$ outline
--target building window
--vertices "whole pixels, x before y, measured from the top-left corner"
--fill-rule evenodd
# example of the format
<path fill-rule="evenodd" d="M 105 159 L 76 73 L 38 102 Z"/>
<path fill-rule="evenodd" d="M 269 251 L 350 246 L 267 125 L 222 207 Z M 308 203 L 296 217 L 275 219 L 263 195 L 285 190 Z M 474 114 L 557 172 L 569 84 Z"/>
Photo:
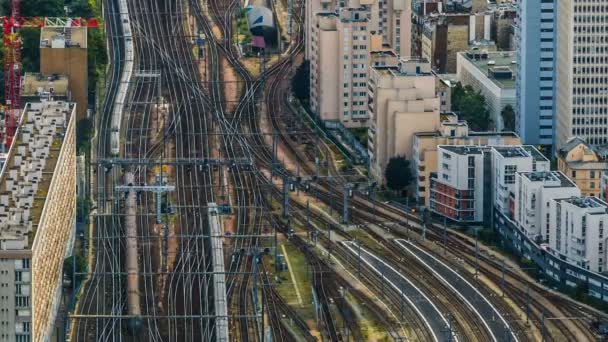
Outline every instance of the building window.
<path fill-rule="evenodd" d="M 576 171 L 572 171 L 572 178 L 576 178 Z"/>

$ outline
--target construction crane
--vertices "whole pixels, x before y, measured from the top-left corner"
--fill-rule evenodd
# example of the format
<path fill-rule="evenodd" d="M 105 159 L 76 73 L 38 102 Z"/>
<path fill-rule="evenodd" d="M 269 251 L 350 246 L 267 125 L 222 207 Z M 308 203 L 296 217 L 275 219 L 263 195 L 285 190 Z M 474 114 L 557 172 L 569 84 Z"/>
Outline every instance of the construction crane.
<path fill-rule="evenodd" d="M 4 60 L 4 77 L 5 95 L 4 122 L 4 129 L 0 134 L 0 139 L 3 147 L 7 151 L 10 147 L 16 132 L 21 109 L 21 91 L 22 61 L 21 57 L 22 41 L 19 32 L 20 28 L 25 27 L 33 28 L 52 27 L 88 27 L 95 28 L 99 26 L 95 19 L 72 18 L 48 18 L 44 17 L 22 18 L 20 15 L 20 0 L 11 0 L 11 15 L 2 17 L 3 32 Z"/>

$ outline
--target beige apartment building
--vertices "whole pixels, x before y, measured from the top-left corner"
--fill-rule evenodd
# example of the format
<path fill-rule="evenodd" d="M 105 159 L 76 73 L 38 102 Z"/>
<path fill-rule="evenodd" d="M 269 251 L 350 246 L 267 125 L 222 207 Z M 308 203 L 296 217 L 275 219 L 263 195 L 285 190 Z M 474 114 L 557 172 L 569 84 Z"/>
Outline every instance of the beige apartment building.
<path fill-rule="evenodd" d="M 416 196 L 419 203 L 423 204 L 428 208 L 430 204 L 430 177 L 432 173 L 436 173 L 438 169 L 437 162 L 437 148 L 439 145 L 462 146 L 479 146 L 494 145 L 498 146 L 509 145 L 520 145 L 521 142 L 518 136 L 512 132 L 476 132 L 470 131 L 466 121 L 459 120 L 455 114 L 445 114 L 441 116 L 441 123 L 439 129 L 431 131 L 415 133 L 413 139 L 413 152 L 411 160 L 412 166 L 414 170 L 416 189 Z"/>
<path fill-rule="evenodd" d="M 422 59 L 402 59 L 398 67 L 371 67 L 368 90 L 369 94 L 369 111 L 372 118 L 368 136 L 368 150 L 370 158 L 370 169 L 372 177 L 383 181 L 385 168 L 390 158 L 400 155 L 410 159 L 412 155 L 412 142 L 414 133 L 424 131 L 434 131 L 439 127 L 440 115 L 440 101 L 435 92 L 435 76 L 431 73 L 429 61 Z"/>
<path fill-rule="evenodd" d="M 557 21 L 557 36 L 559 40 L 557 45 L 556 82 L 557 87 L 556 114 L 556 149 L 562 148 L 570 138 L 576 136 L 581 138 L 592 145 L 603 145 L 608 144 L 608 79 L 606 75 L 608 71 L 608 39 L 606 39 L 606 18 L 608 11 L 605 1 L 589 0 L 579 0 L 575 1 L 558 1 Z"/>
<path fill-rule="evenodd" d="M 411 38 L 412 32 L 412 7 L 411 0 L 373 0 L 371 10 L 372 30 L 383 37 L 384 43 L 390 45 L 399 56 L 412 56 Z"/>
<path fill-rule="evenodd" d="M 371 39 L 369 29 L 369 9 L 365 7 L 358 8 L 339 8 L 337 12 L 318 12 L 315 17 L 316 27 L 312 29 L 311 64 L 311 108 L 322 120 L 337 121 L 348 127 L 358 127 L 367 126 L 369 117 L 367 110 L 367 84 L 369 69 Z"/>
<path fill-rule="evenodd" d="M 0 314 L 0 333 L 3 341 L 15 342 L 24 341 L 49 341 L 52 334 L 53 326 L 60 303 L 62 284 L 62 269 L 64 260 L 71 252 L 74 236 L 76 205 L 76 145 L 75 132 L 76 108 L 73 103 L 58 101 L 26 104 L 15 141 L 8 152 L 8 156 L 0 174 L 0 284 L 0 307 L 4 308 Z"/>
<path fill-rule="evenodd" d="M 77 105 L 77 119 L 81 119 L 86 117 L 88 105 L 88 70 L 87 47 L 87 27 L 81 27 L 62 28 L 55 27 L 45 27 L 41 29 L 40 42 L 40 72 L 44 75 L 65 75 L 68 80 L 72 99 Z"/>
<path fill-rule="evenodd" d="M 608 171 L 608 162 L 605 157 L 608 152 L 605 147 L 594 147 L 587 143 L 582 138 L 574 137 L 566 142 L 558 152 L 557 159 L 558 169 L 573 180 L 580 189 L 582 195 L 600 197 L 601 191 L 601 181 L 602 175 Z"/>
<path fill-rule="evenodd" d="M 306 40 L 305 49 L 305 59 L 309 61 L 312 57 L 312 52 L 313 30 L 317 25 L 317 20 L 316 14 L 320 12 L 330 12 L 334 10 L 336 1 L 334 0 L 309 0 L 305 2 L 305 42 Z"/>

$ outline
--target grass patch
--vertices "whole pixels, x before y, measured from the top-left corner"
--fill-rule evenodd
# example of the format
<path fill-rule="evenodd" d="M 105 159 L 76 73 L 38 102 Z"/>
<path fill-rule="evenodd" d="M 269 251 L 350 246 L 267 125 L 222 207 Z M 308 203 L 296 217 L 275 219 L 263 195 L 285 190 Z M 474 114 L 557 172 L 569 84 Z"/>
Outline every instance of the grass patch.
<path fill-rule="evenodd" d="M 309 271 L 306 257 L 293 245 L 289 242 L 281 243 L 285 248 L 296 282 L 296 284 L 293 283 L 289 270 L 275 274 L 275 285 L 278 293 L 288 305 L 292 306 L 304 321 L 314 320 L 314 314 L 312 306 L 312 275 Z M 302 298 L 302 305 L 299 304 L 295 288 L 297 288 Z M 275 260 L 272 258 L 270 263 L 271 269 L 275 270 Z M 283 253 L 281 247 L 278 252 Z"/>

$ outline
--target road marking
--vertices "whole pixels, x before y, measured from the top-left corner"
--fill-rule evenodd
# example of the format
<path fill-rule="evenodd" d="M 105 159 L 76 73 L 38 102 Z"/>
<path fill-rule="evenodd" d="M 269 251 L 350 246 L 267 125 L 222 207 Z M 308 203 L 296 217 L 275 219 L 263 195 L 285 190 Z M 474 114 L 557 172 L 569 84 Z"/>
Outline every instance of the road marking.
<path fill-rule="evenodd" d="M 303 301 L 301 295 L 297 286 L 297 282 L 290 263 L 288 255 L 285 248 L 284 244 L 281 245 L 281 246 L 288 268 L 293 285 L 294 289 L 295 289 L 297 298 L 298 298 L 298 302 L 301 306 L 303 305 Z"/>

